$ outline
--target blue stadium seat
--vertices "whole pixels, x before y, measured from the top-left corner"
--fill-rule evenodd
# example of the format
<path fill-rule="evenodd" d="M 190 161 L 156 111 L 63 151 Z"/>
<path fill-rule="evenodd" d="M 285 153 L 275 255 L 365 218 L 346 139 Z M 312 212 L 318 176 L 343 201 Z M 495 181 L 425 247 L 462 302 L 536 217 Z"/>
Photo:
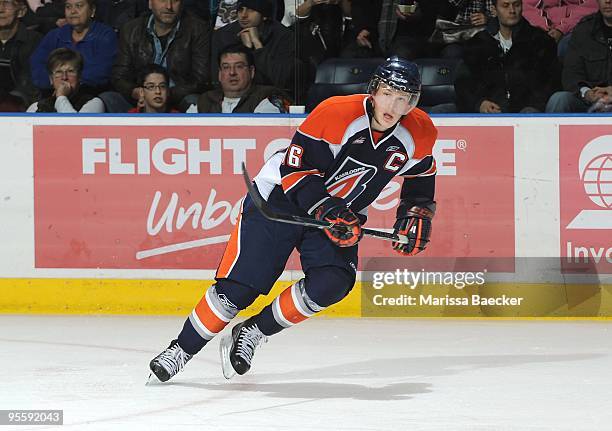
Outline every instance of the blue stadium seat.
<path fill-rule="evenodd" d="M 450 103 L 455 103 L 455 98 L 454 81 L 459 63 L 462 60 L 455 59 L 427 58 L 415 59 L 420 71 L 422 82 L 422 92 L 418 107 L 427 111 L 432 107 L 436 105 Z"/>
<path fill-rule="evenodd" d="M 333 58 L 320 63 L 317 68 L 315 82 L 309 87 L 306 108 L 309 113 L 322 101 L 329 97 L 336 95 L 345 95 L 363 93 L 367 92 L 367 85 L 372 74 L 378 65 L 385 60 L 382 58 L 350 59 L 340 58 Z"/>
<path fill-rule="evenodd" d="M 333 58 L 325 61 L 318 65 L 315 80 L 309 89 L 306 105 L 307 112 L 311 111 L 322 101 L 329 97 L 336 95 L 346 95 L 366 92 L 369 80 L 376 67 L 383 62 L 384 58 L 349 59 L 341 58 Z M 419 107 L 427 111 L 431 107 L 439 104 L 455 102 L 454 80 L 459 60 L 455 59 L 423 58 L 414 61 L 419 67 L 422 80 L 422 92 Z"/>

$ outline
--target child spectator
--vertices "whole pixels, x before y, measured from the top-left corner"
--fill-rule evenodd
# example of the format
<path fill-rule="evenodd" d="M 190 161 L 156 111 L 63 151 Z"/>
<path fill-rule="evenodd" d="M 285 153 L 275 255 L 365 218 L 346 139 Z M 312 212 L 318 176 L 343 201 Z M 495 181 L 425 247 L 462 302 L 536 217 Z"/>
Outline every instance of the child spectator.
<path fill-rule="evenodd" d="M 151 64 L 144 67 L 141 71 L 139 76 L 138 83 L 140 89 L 141 95 L 138 102 L 138 106 L 129 110 L 128 113 L 162 113 L 171 112 L 176 113 L 180 111 L 173 109 L 169 109 L 168 103 L 169 83 L 169 77 L 167 71 L 161 66 L 155 64 Z"/>

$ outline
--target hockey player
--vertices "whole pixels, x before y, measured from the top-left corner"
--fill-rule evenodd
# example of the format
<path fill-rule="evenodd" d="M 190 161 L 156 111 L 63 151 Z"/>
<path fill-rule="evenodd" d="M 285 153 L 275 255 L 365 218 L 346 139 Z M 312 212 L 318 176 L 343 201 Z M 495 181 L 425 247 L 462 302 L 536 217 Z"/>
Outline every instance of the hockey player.
<path fill-rule="evenodd" d="M 286 289 L 258 314 L 235 326 L 220 342 L 223 375 L 227 378 L 246 373 L 250 368 L 255 350 L 272 335 L 303 321 L 344 298 L 352 288 L 356 278 L 358 246 L 368 207 L 395 175 L 404 177 L 394 230 L 409 237 L 408 244 L 392 242 L 393 249 L 403 255 L 413 255 L 425 249 L 429 241 L 435 208 L 434 197 L 436 166 L 431 151 L 438 133 L 430 118 L 416 107 L 420 95 L 421 81 L 416 65 L 402 58 L 392 57 L 379 66 L 371 78 L 367 94 L 333 97 L 321 103 L 305 120 L 296 132 L 287 150 L 270 157 L 254 180 L 257 189 L 271 207 L 280 212 L 308 215 L 334 223 L 332 227 L 324 230 L 271 221 L 262 216 L 247 194 L 240 215 L 216 273 L 216 283 L 211 286 L 186 320 L 178 338 L 150 362 L 150 369 L 161 382 L 172 377 L 243 309 L 250 305 L 259 295 L 268 293 L 282 272 L 293 249 L 297 247 L 305 277 Z"/>

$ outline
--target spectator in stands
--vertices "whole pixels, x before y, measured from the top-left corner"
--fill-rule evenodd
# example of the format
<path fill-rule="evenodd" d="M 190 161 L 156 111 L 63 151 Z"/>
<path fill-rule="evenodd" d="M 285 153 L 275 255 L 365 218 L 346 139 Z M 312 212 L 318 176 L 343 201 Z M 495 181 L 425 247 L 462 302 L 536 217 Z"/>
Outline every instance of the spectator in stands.
<path fill-rule="evenodd" d="M 64 0 L 28 0 L 28 4 L 30 10 L 24 18 L 24 23 L 42 34 L 45 34 L 52 30 L 62 26 L 66 24 L 64 9 Z"/>
<path fill-rule="evenodd" d="M 25 15 L 27 6 L 25 0 L 0 0 L 0 39 L 1 43 L 0 54 L 0 105 L 4 111 L 24 111 L 37 97 L 37 91 L 31 80 L 29 58 L 41 39 L 41 35 L 28 29 L 19 20 Z"/>
<path fill-rule="evenodd" d="M 111 27 L 118 34 L 120 29 L 127 22 L 148 12 L 148 0 L 97 0 L 97 8 L 95 16 L 97 20 Z"/>
<path fill-rule="evenodd" d="M 212 45 L 213 59 L 218 58 L 218 53 L 229 45 L 240 43 L 252 51 L 255 61 L 255 82 L 259 84 L 271 85 L 284 89 L 292 88 L 294 81 L 295 59 L 295 49 L 294 34 L 279 22 L 271 19 L 273 9 L 271 0 L 238 0 L 238 21 L 227 25 L 213 32 Z M 213 76 L 217 75 L 218 64 L 214 64 Z"/>
<path fill-rule="evenodd" d="M 573 30 L 564 61 L 562 78 L 563 90 L 552 95 L 546 107 L 546 112 L 586 112 L 600 101 L 605 102 L 612 97 L 612 46 L 612 0 L 598 0 L 599 12 L 583 19 Z"/>
<path fill-rule="evenodd" d="M 176 113 L 180 111 L 169 108 L 168 104 L 169 78 L 168 74 L 165 68 L 156 64 L 151 64 L 144 67 L 140 72 L 138 82 L 141 94 L 137 106 L 128 111 L 131 113 L 164 113 L 171 112 Z"/>
<path fill-rule="evenodd" d="M 524 18 L 532 25 L 544 29 L 558 44 L 558 56 L 564 57 L 571 32 L 578 22 L 584 17 L 595 13 L 598 9 L 597 0 L 524 0 L 523 13 Z"/>
<path fill-rule="evenodd" d="M 101 99 L 89 94 L 80 87 L 81 75 L 83 70 L 84 62 L 82 55 L 77 51 L 72 50 L 68 48 L 58 48 L 50 53 L 47 65 L 48 72 L 48 78 L 53 88 L 53 93 L 50 97 L 45 97 L 34 103 L 27 110 L 27 112 L 47 112 L 70 113 L 78 112 L 85 113 L 99 113 L 104 112 L 104 105 Z"/>
<path fill-rule="evenodd" d="M 34 84 L 39 88 L 43 89 L 50 88 L 46 67 L 47 59 L 51 51 L 61 47 L 70 48 L 80 52 L 84 59 L 85 68 L 82 74 L 82 86 L 87 87 L 89 93 L 96 94 L 109 88 L 111 70 L 117 51 L 117 38 L 111 27 L 93 20 L 96 9 L 95 0 L 65 0 L 65 9 L 66 25 L 51 31 L 46 34 L 33 54 L 31 58 L 32 75 Z"/>
<path fill-rule="evenodd" d="M 339 56 L 343 47 L 344 19 L 351 16 L 351 0 L 292 0 L 293 8 L 286 7 L 286 12 L 282 22 L 285 26 L 294 26 L 298 31 L 300 38 L 300 57 L 315 66 L 325 59 Z"/>
<path fill-rule="evenodd" d="M 440 56 L 444 58 L 462 58 L 463 54 L 463 47 L 466 40 L 483 28 L 495 15 L 494 0 L 443 0 L 438 7 L 438 17 L 455 23 L 464 27 L 460 30 L 456 29 L 454 32 L 454 38 L 458 39 L 451 42 L 441 41 L 434 41 L 434 43 L 439 44 Z M 444 34 L 439 30 L 435 30 L 433 34 Z M 464 35 L 468 35 L 467 39 L 463 39 Z"/>
<path fill-rule="evenodd" d="M 160 65 L 167 69 L 170 79 L 170 92 L 169 96 L 170 106 L 183 111 L 192 103 L 196 103 L 197 97 L 207 86 L 209 78 L 210 31 L 207 23 L 194 15 L 187 13 L 183 13 L 181 0 L 149 0 L 152 15 L 138 17 L 124 25 L 120 32 L 118 55 L 112 70 L 112 86 L 120 93 L 108 92 L 101 94 L 108 112 L 126 112 L 135 106 L 140 97 L 142 89 L 136 81 L 140 70 L 152 63 Z"/>
<path fill-rule="evenodd" d="M 465 44 L 464 61 L 468 70 L 468 74 L 458 74 L 455 84 L 459 112 L 499 113 L 504 112 L 542 112 L 549 97 L 558 86 L 560 76 L 555 43 L 543 30 L 534 27 L 521 17 L 522 5 L 521 0 L 495 0 L 495 7 L 497 18 L 489 22 L 487 29 L 478 33 Z"/>
<path fill-rule="evenodd" d="M 238 0 L 210 0 L 212 21 L 213 21 L 214 29 L 216 30 L 223 27 L 228 24 L 235 22 L 238 18 L 238 8 L 237 6 Z M 272 10 L 271 17 L 278 21 L 282 21 L 285 14 L 286 7 L 285 0 L 272 0 L 271 2 Z M 292 2 L 294 11 L 295 9 L 295 1 L 301 1 L 299 0 L 286 0 Z M 198 0 L 190 0 L 194 2 L 198 2 Z"/>
<path fill-rule="evenodd" d="M 411 60 L 430 55 L 431 47 L 428 40 L 434 30 L 438 7 L 438 0 L 414 0 L 413 4 L 417 6 L 412 11 L 404 12 L 399 8 L 400 0 L 352 0 L 351 11 L 354 31 L 356 35 L 354 39 L 342 53 L 342 57 L 371 57 L 397 55 Z"/>
<path fill-rule="evenodd" d="M 254 84 L 253 79 L 255 75 L 255 60 L 252 51 L 241 44 L 235 44 L 225 48 L 220 52 L 218 60 L 219 71 L 218 76 L 220 87 L 202 94 L 198 100 L 197 109 L 194 104 L 187 112 L 213 113 L 287 113 L 291 102 L 284 92 L 274 87 Z"/>

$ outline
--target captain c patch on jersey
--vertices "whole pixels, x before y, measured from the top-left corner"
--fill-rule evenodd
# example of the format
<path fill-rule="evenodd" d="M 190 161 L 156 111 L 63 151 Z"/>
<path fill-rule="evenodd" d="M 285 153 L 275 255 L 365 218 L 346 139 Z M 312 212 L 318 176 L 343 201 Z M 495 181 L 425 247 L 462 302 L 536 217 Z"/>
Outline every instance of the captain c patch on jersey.
<path fill-rule="evenodd" d="M 341 165 L 329 178 L 325 184 L 330 195 L 342 198 L 349 203 L 356 199 L 365 189 L 368 182 L 376 175 L 377 171 L 376 166 L 370 165 L 354 159 L 348 156 Z"/>

